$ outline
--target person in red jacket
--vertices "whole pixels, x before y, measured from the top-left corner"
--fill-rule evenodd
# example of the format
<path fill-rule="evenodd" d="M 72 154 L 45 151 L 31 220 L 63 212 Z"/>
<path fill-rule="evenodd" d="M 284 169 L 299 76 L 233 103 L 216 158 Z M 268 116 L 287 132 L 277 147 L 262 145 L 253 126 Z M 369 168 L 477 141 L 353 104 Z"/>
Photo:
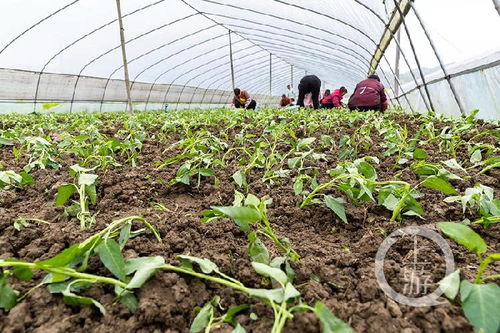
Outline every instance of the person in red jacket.
<path fill-rule="evenodd" d="M 342 100 L 343 96 L 347 93 L 347 89 L 344 87 L 339 88 L 341 89 L 335 89 L 333 93 L 329 94 L 326 98 L 323 98 L 322 102 L 322 106 L 325 108 L 330 108 L 328 109 L 337 108 L 341 108 L 345 105 L 342 104 Z"/>
<path fill-rule="evenodd" d="M 349 109 L 352 110 L 366 111 L 371 110 L 378 110 L 383 112 L 387 107 L 387 98 L 384 91 L 384 87 L 377 75 L 371 75 L 366 79 L 357 84 L 355 89 L 352 95 L 349 100 L 348 105 Z"/>

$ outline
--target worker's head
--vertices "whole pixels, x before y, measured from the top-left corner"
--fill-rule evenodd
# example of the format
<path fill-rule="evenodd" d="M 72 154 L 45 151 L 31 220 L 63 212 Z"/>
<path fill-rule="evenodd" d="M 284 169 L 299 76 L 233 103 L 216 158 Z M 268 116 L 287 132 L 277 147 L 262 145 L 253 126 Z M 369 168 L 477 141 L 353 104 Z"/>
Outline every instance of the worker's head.
<path fill-rule="evenodd" d="M 376 80 L 380 82 L 380 79 L 378 75 L 373 74 L 373 75 L 368 76 L 368 79 L 372 79 Z"/>
<path fill-rule="evenodd" d="M 324 96 L 328 96 L 331 92 L 330 89 L 326 89 L 324 95 Z"/>
<path fill-rule="evenodd" d="M 241 91 L 239 88 L 235 88 L 234 90 L 234 94 L 237 96 L 239 96 Z"/>
<path fill-rule="evenodd" d="M 346 93 L 347 95 L 347 89 L 343 86 L 339 89 L 343 97 Z"/>
<path fill-rule="evenodd" d="M 288 97 L 284 94 L 280 97 L 284 98 Z"/>
<path fill-rule="evenodd" d="M 287 89 L 291 89 L 292 86 L 289 84 L 287 85 Z"/>

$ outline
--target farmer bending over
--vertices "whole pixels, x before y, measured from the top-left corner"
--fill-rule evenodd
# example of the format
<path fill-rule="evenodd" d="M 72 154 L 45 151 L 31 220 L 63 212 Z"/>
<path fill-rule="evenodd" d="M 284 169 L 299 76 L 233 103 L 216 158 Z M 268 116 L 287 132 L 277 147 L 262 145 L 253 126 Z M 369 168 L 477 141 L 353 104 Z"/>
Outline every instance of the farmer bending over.
<path fill-rule="evenodd" d="M 317 76 L 313 75 L 307 75 L 302 78 L 298 87 L 299 89 L 299 95 L 297 103 L 300 107 L 304 107 L 304 99 L 307 93 L 311 94 L 312 103 L 315 110 L 319 108 L 319 97 L 321 85 L 321 80 Z"/>
<path fill-rule="evenodd" d="M 334 92 L 323 98 L 322 102 L 322 106 L 325 108 L 330 108 L 328 109 L 337 108 L 341 108 L 345 106 L 342 104 L 342 100 L 343 96 L 347 93 L 347 89 L 344 87 L 342 87 L 339 89 L 334 90 Z"/>
<path fill-rule="evenodd" d="M 284 94 L 283 94 L 280 101 L 279 108 L 284 108 L 291 105 L 292 103 L 292 99 L 288 97 Z"/>
<path fill-rule="evenodd" d="M 234 95 L 233 100 L 232 102 L 235 108 L 244 108 L 248 110 L 253 109 L 251 110 L 255 110 L 256 106 L 256 101 L 252 99 L 250 95 L 247 91 L 243 90 L 238 89 L 240 88 L 235 88 L 234 91 Z"/>
<path fill-rule="evenodd" d="M 387 108 L 388 103 L 387 98 L 384 91 L 384 87 L 377 75 L 370 75 L 368 78 L 358 83 L 352 95 L 349 100 L 348 104 L 349 110 L 357 110 L 361 111 L 376 110 L 384 112 Z"/>

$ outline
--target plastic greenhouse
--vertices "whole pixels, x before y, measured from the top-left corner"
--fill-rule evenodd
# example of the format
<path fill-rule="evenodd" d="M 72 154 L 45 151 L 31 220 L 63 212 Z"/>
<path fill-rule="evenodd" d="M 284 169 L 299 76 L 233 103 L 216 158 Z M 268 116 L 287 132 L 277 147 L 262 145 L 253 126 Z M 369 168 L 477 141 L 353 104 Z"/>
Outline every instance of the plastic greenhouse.
<path fill-rule="evenodd" d="M 327 333 L 500 332 L 500 0 L 0 0 L 0 332 L 138 332 Z"/>
<path fill-rule="evenodd" d="M 157 109 L 166 103 L 228 104 L 232 88 L 231 69 L 233 65 L 235 84 L 253 92 L 265 104 L 274 102 L 288 84 L 296 85 L 305 73 L 318 75 L 327 87 L 347 86 L 349 90 L 368 73 L 375 71 L 380 75 L 393 102 L 413 111 L 425 111 L 433 106 L 436 111 L 455 115 L 480 108 L 480 118 L 499 119 L 499 77 L 498 68 L 500 40 L 494 37 L 500 26 L 497 1 L 459 1 L 445 0 L 433 5 L 428 1 L 400 1 L 400 11 L 395 10 L 395 1 L 215 1 L 121 1 L 122 13 L 132 101 L 137 109 Z M 1 19 L 4 27 L 0 35 L 1 99 L 5 104 L 1 110 L 29 110 L 34 108 L 10 104 L 22 102 L 35 103 L 38 111 L 45 102 L 61 102 L 64 110 L 108 110 L 120 108 L 116 103 L 127 101 L 124 78 L 116 5 L 113 1 L 19 1 L 7 0 L 2 3 Z M 445 19 L 435 11 L 451 13 Z M 399 56 L 399 64 L 395 64 L 396 49 Z M 406 74 L 397 79 L 396 72 Z"/>

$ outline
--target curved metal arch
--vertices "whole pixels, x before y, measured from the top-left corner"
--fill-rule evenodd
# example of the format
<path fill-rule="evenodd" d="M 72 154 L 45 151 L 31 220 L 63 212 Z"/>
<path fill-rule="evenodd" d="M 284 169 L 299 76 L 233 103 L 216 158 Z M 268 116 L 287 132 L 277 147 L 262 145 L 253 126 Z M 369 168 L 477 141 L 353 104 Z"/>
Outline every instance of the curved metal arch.
<path fill-rule="evenodd" d="M 302 49 L 295 46 L 288 46 L 280 43 L 274 42 L 279 40 L 272 38 L 267 38 L 263 36 L 264 40 L 259 39 L 255 38 L 256 37 L 262 37 L 253 34 L 249 34 L 249 36 L 256 36 L 252 38 L 252 39 L 260 43 L 271 45 L 268 49 L 274 52 L 285 52 L 288 50 L 292 50 L 294 53 L 299 54 L 306 55 L 310 56 L 315 59 L 319 59 L 325 62 L 325 64 L 334 65 L 336 61 L 340 66 L 345 66 L 344 68 L 352 70 L 355 72 L 358 70 L 364 74 L 363 68 L 354 66 L 355 65 L 346 64 L 337 60 L 330 59 L 329 57 L 307 51 Z"/>
<path fill-rule="evenodd" d="M 354 62 L 350 62 L 346 59 L 342 57 L 338 56 L 332 57 L 333 60 L 338 62 L 345 66 L 349 67 L 350 66 L 354 66 L 358 68 L 362 71 L 364 72 L 364 69 L 359 64 Z M 281 42 L 281 40 L 276 38 L 245 32 L 244 34 L 251 37 L 263 38 L 266 40 L 279 41 Z M 329 56 L 334 56 L 332 53 L 318 50 L 318 52 L 320 52 Z M 293 44 L 288 47 L 295 50 L 297 46 Z M 238 30 L 231 30 L 233 31 L 241 33 L 243 33 Z M 232 27 L 237 27 L 239 26 L 233 25 L 229 25 Z M 253 40 L 258 41 L 257 39 L 253 38 L 252 38 Z M 308 52 L 311 54 L 315 54 L 316 53 Z M 307 40 L 303 40 L 307 42 L 309 42 Z M 322 45 L 321 45 L 323 47 L 327 47 Z M 309 41 L 310 43 L 314 43 L 312 42 Z M 299 47 L 302 48 L 304 47 Z"/>
<path fill-rule="evenodd" d="M 294 4 L 287 3 L 283 1 L 277 0 L 272 0 L 282 4 L 288 6 L 294 7 L 312 13 L 331 19 L 340 23 L 356 31 L 360 34 L 365 37 L 369 40 L 376 46 L 376 42 L 371 37 L 360 29 L 351 24 L 346 22 L 341 19 L 307 8 Z M 280 18 L 279 16 L 271 14 L 259 12 L 255 10 L 239 6 L 228 4 L 222 3 L 212 0 L 200 0 L 204 2 L 226 7 L 230 7 L 234 9 L 247 11 L 275 18 Z M 296 23 L 299 23 L 295 21 L 289 20 Z M 356 0 L 352 0 L 354 1 L 359 4 Z M 184 3 L 187 0 L 183 0 Z M 205 12 L 199 11 L 203 13 Z"/>
<path fill-rule="evenodd" d="M 375 12 L 369 7 L 364 4 L 358 3 L 371 12 L 377 18 L 385 24 L 387 30 L 391 35 L 392 39 L 396 44 L 400 51 L 400 53 L 407 66 L 412 77 L 416 85 L 418 85 L 416 78 L 411 69 L 411 67 L 405 53 L 401 47 L 400 43 L 396 37 L 395 39 L 395 32 L 390 29 L 389 23 L 385 23 L 382 17 Z M 394 77 L 396 78 L 396 75 L 385 55 L 383 52 L 382 57 L 387 63 Z M 393 0 L 398 10 L 398 11 L 402 18 L 403 24 L 405 21 L 398 3 L 394 0 Z M 426 105 L 425 98 L 421 90 L 419 90 L 420 94 Z M 380 49 L 380 45 L 377 44 L 377 48 L 376 48 L 375 52 Z M 399 86 L 402 88 L 398 79 L 397 81 Z M 377 68 L 373 68 L 374 72 Z M 411 109 L 413 109 L 409 103 Z M 358 0 L 353 0 L 356 1 Z"/>
<path fill-rule="evenodd" d="M 199 30 L 193 33 L 186 35 L 174 40 L 167 43 L 161 45 L 155 48 L 151 49 L 144 53 L 132 59 L 128 62 L 129 64 L 141 58 L 154 52 L 159 50 L 164 47 L 175 43 L 186 38 L 190 37 L 216 26 L 217 25 L 212 25 L 212 26 L 205 28 Z M 101 101 L 101 106 L 100 111 L 102 111 L 102 106 L 105 96 L 106 92 L 109 82 L 114 74 L 124 66 L 122 65 L 117 68 L 108 76 Z M 151 65 L 136 75 L 132 81 L 131 90 L 132 90 L 134 84 L 137 80 L 140 75 L 150 68 L 151 68 L 157 63 Z M 176 52 L 178 53 L 171 54 L 167 57 L 160 60 L 165 60 L 180 53 L 181 52 Z M 215 50 L 221 49 L 219 48 Z"/>
<path fill-rule="evenodd" d="M 363 46 L 351 39 L 331 32 L 324 29 L 318 28 L 317 27 L 302 23 L 299 23 L 295 21 L 266 13 L 266 14 L 262 13 L 249 9 L 248 9 L 242 7 L 238 9 L 247 10 L 261 15 L 273 17 L 278 20 L 282 20 L 290 22 L 296 24 L 309 27 L 315 30 L 323 31 L 330 35 L 334 35 L 335 36 L 348 41 L 359 47 L 370 55 L 371 55 L 371 52 Z M 224 25 L 215 20 L 188 3 L 184 0 L 180 0 L 185 4 L 197 12 L 201 14 L 215 23 L 220 23 L 223 27 Z M 369 10 L 384 23 L 385 23 L 383 19 L 369 7 L 365 7 Z M 392 67 L 384 55 L 382 56 L 386 61 L 393 75 L 394 75 L 394 71 Z M 402 53 L 403 58 L 408 65 L 409 68 L 409 65 L 403 51 Z M 250 42 L 252 42 L 251 40 L 244 37 L 239 34 L 236 34 L 240 37 L 246 39 Z M 216 3 L 223 6 L 227 4 L 225 4 Z M 214 3 L 216 2 L 212 1 L 210 2 Z M 383 72 L 383 69 L 380 70 Z M 358 3 L 362 5 L 364 4 Z M 208 1 L 210 0 L 203 0 Z"/>
<path fill-rule="evenodd" d="M 216 82 L 221 82 L 218 86 L 213 89 L 218 90 L 221 86 L 225 85 L 227 81 L 215 80 L 209 85 L 208 85 L 206 89 L 212 89 L 212 85 Z M 250 71 L 250 73 L 247 71 L 243 73 L 242 72 L 241 70 L 239 74 L 238 73 L 239 78 L 246 76 L 248 74 L 254 74 L 255 76 L 256 71 L 260 71 L 260 69 L 261 68 Z M 264 61 L 260 63 L 263 68 L 264 69 L 268 70 L 268 65 L 269 65 L 267 61 Z M 289 67 L 289 65 L 285 63 L 281 63 L 279 68 L 286 68 L 283 66 Z M 205 82 L 200 82 L 200 83 L 196 89 L 199 89 L 197 88 L 201 87 L 201 84 Z M 196 90 L 195 90 L 191 99 L 191 103 L 194 96 Z M 204 98 L 206 94 L 204 94 L 203 97 Z"/>
<path fill-rule="evenodd" d="M 151 85 L 146 104 L 146 108 L 149 101 L 152 90 L 156 84 L 157 81 L 164 75 L 172 70 L 192 61 L 199 58 L 199 56 L 197 56 L 190 59 L 171 68 L 157 76 Z M 205 66 L 210 63 L 214 61 L 212 59 L 211 61 L 204 63 L 199 66 L 195 68 L 193 68 L 189 71 L 179 76 L 170 83 L 169 87 L 166 92 L 165 97 L 166 97 L 168 93 L 170 90 L 170 88 L 176 80 L 189 72 L 191 72 Z M 250 49 L 256 46 L 252 45 L 242 49 L 242 51 Z M 228 55 L 225 55 L 218 58 L 217 59 L 217 60 L 225 58 Z M 165 102 L 165 98 L 164 99 L 164 104 Z M 235 42 L 233 45 L 236 44 Z"/>
<path fill-rule="evenodd" d="M 149 66 L 134 77 L 133 81 L 132 79 L 131 90 L 132 90 L 135 83 L 140 75 L 144 73 L 145 71 L 162 62 L 172 57 L 182 53 L 195 47 L 203 44 L 208 43 L 224 36 L 224 33 L 209 39 L 204 40 L 204 41 L 190 46 L 168 56 L 153 64 Z M 196 32 L 182 37 L 162 45 L 161 47 L 168 45 L 171 45 L 183 39 L 188 37 L 193 36 L 199 33 L 210 29 L 217 26 L 212 24 L 212 26 L 200 30 Z M 102 104 L 104 100 L 108 85 L 111 78 L 117 71 L 123 67 L 123 65 L 113 71 L 108 77 L 105 85 L 101 102 L 101 110 L 102 108 Z M 146 55 L 152 53 L 149 51 L 133 59 L 134 61 Z M 219 50 L 226 45 L 220 47 L 215 50 Z M 154 49 L 159 49 L 159 47 Z M 210 51 L 210 52 L 214 51 L 214 50 Z"/>
<path fill-rule="evenodd" d="M 117 19 L 114 19 L 106 23 L 91 31 L 81 36 L 61 49 L 48 60 L 44 65 L 39 73 L 37 81 L 36 89 L 35 93 L 34 112 L 36 108 L 37 99 L 41 77 L 45 70 L 48 65 L 56 58 L 65 51 L 75 45 L 82 40 L 105 28 L 109 26 L 117 21 Z M 156 5 L 166 0 L 159 0 L 159 1 L 137 9 L 122 16 L 125 17 L 130 16 L 136 13 Z M 197 13 L 190 15 L 193 16 L 198 15 Z"/>
<path fill-rule="evenodd" d="M 191 97 L 191 99 L 190 101 L 192 102 L 196 93 L 198 88 L 200 88 L 199 86 L 197 87 L 195 87 L 195 89 Z M 268 71 L 268 64 L 266 63 L 261 64 L 263 65 L 262 71 Z M 251 75 L 252 74 L 260 75 L 261 71 L 261 69 L 257 69 L 257 70 L 252 71 Z M 288 68 L 289 65 L 287 64 L 282 64 L 280 68 L 280 70 L 285 69 L 283 68 Z M 228 84 L 231 82 L 229 81 L 224 81 L 223 85 L 224 84 Z M 205 89 L 211 89 L 209 88 L 202 88 Z M 221 97 L 222 99 L 222 95 L 221 93 Z"/>
<path fill-rule="evenodd" d="M 151 96 L 151 93 L 153 89 L 160 77 L 164 75 L 170 71 L 186 64 L 190 62 L 199 58 L 199 56 L 196 56 L 173 67 L 162 73 L 158 76 L 156 77 L 154 82 L 150 85 L 149 91 L 148 98 L 146 102 L 146 109 L 148 103 Z M 165 94 L 164 102 L 162 103 L 166 103 L 166 97 L 170 91 L 170 89 L 174 82 L 178 79 L 184 75 L 201 68 L 204 67 L 209 64 L 227 57 L 227 54 L 224 55 L 219 57 L 210 61 L 211 62 L 206 62 L 196 67 L 191 69 L 187 72 L 184 73 L 180 75 L 171 82 Z M 241 50 L 248 50 L 255 47 L 255 45 L 251 45 Z"/>
<path fill-rule="evenodd" d="M 353 0 L 358 4 L 366 9 L 370 12 L 384 24 L 389 32 L 390 32 L 392 37 L 394 37 L 394 32 L 388 27 L 387 22 L 384 21 L 382 17 L 371 8 L 365 4 L 357 0 Z M 411 67 L 405 54 L 401 48 L 399 42 L 393 38 L 398 47 L 400 48 L 402 56 L 409 69 L 416 84 L 419 84 L 412 72 Z M 281 0 L 272 0 L 286 5 L 297 7 L 314 12 L 319 15 L 330 18 L 335 20 L 335 18 L 325 14 L 310 10 L 306 8 L 293 4 L 289 4 Z M 391 70 L 394 74 L 392 67 L 386 58 L 384 53 L 383 57 L 387 62 Z M 397 4 L 396 0 L 393 0 L 396 5 L 397 9 L 401 12 L 400 8 Z M 375 43 L 376 47 L 375 52 L 381 47 L 371 39 Z M 420 92 L 425 103 L 425 99 L 421 91 Z M 202 0 L 205 1 L 212 1 L 210 0 Z M 403 21 L 404 24 L 404 18 Z"/>
<path fill-rule="evenodd" d="M 77 86 L 82 73 L 89 66 L 93 63 L 98 60 L 117 49 L 121 47 L 119 45 L 109 49 L 105 52 L 94 58 L 83 66 L 79 72 L 77 79 L 74 86 L 72 99 L 70 108 L 70 112 L 72 111 L 72 107 Z M 185 17 L 160 26 L 152 29 L 144 33 L 138 35 L 126 41 L 125 44 L 128 44 L 145 36 L 149 35 L 149 34 L 169 26 L 176 23 L 180 22 L 189 17 L 196 16 L 198 14 L 192 14 Z"/>
<path fill-rule="evenodd" d="M 239 78 L 245 77 L 250 74 L 255 74 L 256 71 L 261 69 L 266 72 L 268 71 L 268 65 L 269 65 L 267 61 L 260 61 L 259 63 L 254 66 L 250 67 L 246 67 L 245 70 L 240 71 L 238 75 L 238 79 Z M 208 89 L 220 90 L 220 89 L 223 85 L 227 84 L 227 81 L 223 81 L 223 77 L 222 79 L 217 79 L 213 81 L 208 85 Z M 209 103 L 212 103 L 216 95 L 212 95 L 212 96 Z M 212 87 L 215 83 L 219 82 L 219 85 L 213 88 Z M 220 94 L 219 104 L 221 102 L 223 94 Z M 253 69 L 256 65 L 258 69 Z M 246 86 L 245 89 L 247 89 Z M 203 97 L 204 98 L 205 94 Z"/>
<path fill-rule="evenodd" d="M 201 65 L 196 68 L 192 69 L 191 70 L 180 75 L 170 82 L 168 87 L 165 92 L 164 97 L 163 103 L 166 103 L 166 99 L 171 88 L 175 81 L 186 74 L 207 65 L 211 63 L 213 61 L 209 61 Z M 241 50 L 239 51 L 241 52 L 256 47 L 255 45 L 251 45 Z M 211 69 L 209 70 L 213 70 L 219 68 L 228 64 L 227 62 L 223 64 L 222 64 Z M 243 59 L 250 56 L 252 56 L 255 54 L 248 54 L 238 59 Z M 163 75 L 172 69 L 169 69 L 169 70 L 161 74 L 162 75 Z M 157 83 L 153 83 L 152 88 L 155 84 Z M 205 73 L 209 72 L 210 71 L 206 71 Z M 235 54 L 237 53 L 239 52 L 235 52 Z M 260 59 L 255 59 L 258 60 Z M 148 100 L 149 102 L 149 97 Z"/>
<path fill-rule="evenodd" d="M 221 71 L 204 80 L 199 83 L 199 87 L 200 86 L 210 79 L 214 79 L 212 82 L 207 85 L 202 97 L 202 100 L 204 100 L 207 92 L 210 89 L 212 89 L 212 87 L 216 82 L 220 82 L 221 79 L 218 78 L 219 75 L 223 75 L 225 71 L 225 68 L 224 71 Z M 259 64 L 253 64 L 255 65 L 248 66 L 248 62 L 244 70 L 239 73 L 238 75 L 242 75 L 242 72 L 246 73 L 246 71 L 250 70 L 254 70 L 254 66 L 259 66 L 262 62 L 257 63 Z M 264 50 L 259 50 L 259 51 L 253 54 L 252 55 L 252 56 L 260 52 L 267 52 Z M 236 68 L 239 67 L 239 64 L 235 64 L 234 68 L 236 73 Z M 221 84 L 214 89 L 217 90 L 224 84 Z M 209 103 L 211 103 L 213 100 L 214 95 L 212 95 L 212 97 Z M 230 65 L 230 61 L 225 63 L 225 65 Z M 258 60 L 260 61 L 261 59 L 256 58 L 253 60 Z M 254 44 L 253 47 L 257 47 Z M 242 58 L 238 59 L 236 60 L 241 60 Z M 267 62 L 266 65 L 267 67 Z M 222 67 L 224 66 L 219 66 Z"/>
<path fill-rule="evenodd" d="M 0 51 L 0 55 L 1 54 L 9 47 L 20 38 L 30 31 L 34 28 L 50 18 L 54 16 L 75 4 L 81 0 L 76 0 L 60 8 L 42 19 L 28 28 L 18 35 L 4 46 Z"/>
<path fill-rule="evenodd" d="M 306 34 L 300 33 L 290 30 L 276 26 L 242 18 L 236 18 L 220 14 L 212 13 L 204 13 L 212 16 L 222 17 L 226 19 L 230 19 L 250 23 L 254 25 L 267 27 L 272 28 L 278 30 L 283 30 L 298 36 L 306 36 L 310 38 L 328 43 L 329 47 L 321 43 L 320 45 L 331 48 L 330 45 L 334 45 L 342 48 L 334 48 L 334 50 L 338 51 L 347 55 L 355 58 L 363 63 L 365 59 L 365 61 L 370 62 L 369 58 L 362 58 L 363 60 L 361 60 L 357 57 L 360 57 L 353 48 L 348 47 L 344 45 L 321 38 L 310 34 Z M 293 38 L 297 40 L 301 40 L 305 42 L 315 43 L 307 39 L 292 37 L 290 35 L 275 33 L 277 32 L 271 32 L 268 30 L 259 29 L 237 25 L 230 23 L 224 23 L 225 26 L 233 26 L 250 30 L 253 30 L 271 34 L 288 38 Z M 353 54 L 349 53 L 342 49 L 344 49 L 355 52 Z"/>
<path fill-rule="evenodd" d="M 226 62 L 224 63 L 219 65 L 211 68 L 202 73 L 198 74 L 201 75 L 205 75 L 210 72 L 219 68 L 227 66 L 230 62 Z M 165 96 L 165 100 L 172 85 L 176 80 L 194 70 L 189 70 L 191 71 L 182 74 L 177 77 L 170 83 L 169 88 L 166 93 Z M 180 98 L 181 96 L 189 82 L 190 82 L 195 78 L 191 78 L 184 84 L 182 89 L 179 95 L 178 102 L 179 104 Z M 253 59 L 259 61 L 259 63 L 254 65 L 257 66 L 262 63 L 261 59 L 257 58 Z M 239 60 L 244 58 L 248 56 L 253 56 L 256 54 L 250 54 L 235 60 Z M 226 69 L 224 69 L 225 73 Z M 253 65 L 252 68 L 254 67 Z"/>

